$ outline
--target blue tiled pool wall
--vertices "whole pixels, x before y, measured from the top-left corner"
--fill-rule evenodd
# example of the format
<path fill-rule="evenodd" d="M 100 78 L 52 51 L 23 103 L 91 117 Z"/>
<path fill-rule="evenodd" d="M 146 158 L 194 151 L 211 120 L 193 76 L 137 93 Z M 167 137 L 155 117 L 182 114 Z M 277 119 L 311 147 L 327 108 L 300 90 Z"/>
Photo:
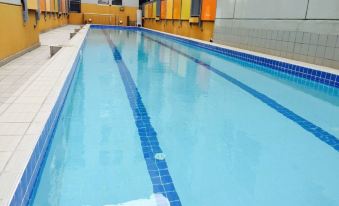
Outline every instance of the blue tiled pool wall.
<path fill-rule="evenodd" d="M 56 103 L 53 108 L 51 113 L 37 142 L 22 176 L 20 181 L 12 198 L 9 206 L 24 206 L 28 204 L 38 177 L 39 171 L 46 156 L 47 148 L 48 148 L 54 133 L 55 127 L 58 121 L 59 115 L 62 109 L 73 78 L 77 69 L 79 63 L 82 57 L 81 52 L 84 45 L 84 41 L 78 53 L 70 71 L 59 95 Z"/>
<path fill-rule="evenodd" d="M 289 74 L 316 82 L 326 85 L 334 87 L 339 88 L 339 75 L 332 74 L 314 69 L 292 64 L 254 55 L 228 49 L 209 44 L 196 41 L 175 36 L 146 29 L 138 27 L 125 27 L 119 26 L 97 25 L 91 25 L 91 28 L 96 29 L 110 29 L 133 30 L 140 30 L 160 36 L 175 40 L 179 42 L 195 46 L 213 51 L 220 54 L 228 56 L 233 57 L 249 62 L 268 67 L 275 70 Z"/>

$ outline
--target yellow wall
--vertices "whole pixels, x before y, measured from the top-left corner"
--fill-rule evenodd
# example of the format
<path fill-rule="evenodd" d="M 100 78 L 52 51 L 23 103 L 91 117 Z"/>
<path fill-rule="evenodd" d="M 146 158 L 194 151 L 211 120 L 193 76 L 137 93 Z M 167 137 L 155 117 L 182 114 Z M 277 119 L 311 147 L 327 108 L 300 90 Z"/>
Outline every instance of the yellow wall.
<path fill-rule="evenodd" d="M 68 19 L 66 15 L 61 15 L 58 19 L 57 15 L 47 14 L 46 21 L 42 12 L 40 20 L 36 24 L 35 11 L 33 10 L 29 10 L 29 17 L 27 22 L 25 24 L 23 21 L 22 7 L 17 5 L 12 5 L 0 3 L 0 17 L 1 21 L 0 26 L 0 61 L 30 47 L 35 46 L 39 44 L 39 33 L 54 28 L 64 25 L 68 24 Z"/>
<path fill-rule="evenodd" d="M 68 24 L 68 20 L 67 16 L 63 14 L 58 18 L 57 14 L 47 13 L 46 18 L 42 12 L 40 19 L 38 23 L 38 28 L 40 32 L 44 32 L 54 28 L 62 26 Z"/>
<path fill-rule="evenodd" d="M 156 6 L 157 8 L 156 2 L 154 2 L 152 8 L 153 9 L 152 14 L 152 18 L 155 18 L 156 16 Z"/>
<path fill-rule="evenodd" d="M 167 0 L 166 11 L 166 19 L 171 19 L 173 18 L 172 14 L 173 16 L 173 0 Z"/>
<path fill-rule="evenodd" d="M 11 5 L 0 3 L 0 17 L 1 21 L 0 26 L 0 60 L 4 59 L 21 51 L 28 48 L 33 46 L 39 43 L 39 32 L 38 28 L 34 28 L 35 20 L 35 11 L 29 11 L 29 18 L 28 22 L 24 25 L 22 13 L 22 6 Z"/>
<path fill-rule="evenodd" d="M 81 13 L 70 13 L 69 16 L 69 24 L 83 24 L 83 14 Z"/>
<path fill-rule="evenodd" d="M 36 0 L 27 0 L 27 8 L 29 9 L 33 9 L 37 10 L 38 8 L 38 1 Z"/>
<path fill-rule="evenodd" d="M 92 4 L 82 3 L 81 6 L 81 11 L 84 15 L 84 19 L 85 21 L 89 19 L 90 18 L 92 19 L 92 23 L 97 24 L 114 24 L 120 20 L 123 22 L 122 25 L 127 25 L 127 16 L 129 16 L 129 20 L 132 21 L 136 21 L 137 17 L 136 16 L 137 7 L 130 7 L 124 6 L 124 11 L 120 11 L 120 6 L 112 6 L 104 5 Z"/>
<path fill-rule="evenodd" d="M 188 20 L 190 16 L 191 0 L 182 0 L 181 18 L 181 19 L 186 20 Z"/>
<path fill-rule="evenodd" d="M 199 24 L 194 24 L 190 25 L 188 21 L 183 21 L 180 23 L 181 22 L 176 20 L 170 21 L 156 21 L 153 19 L 145 19 L 144 22 L 144 27 L 169 33 L 180 35 L 184 36 L 198 39 L 208 41 L 213 37 L 214 23 L 215 22 L 208 22 L 206 21 L 202 22 L 202 26 L 201 28 L 197 25 Z"/>

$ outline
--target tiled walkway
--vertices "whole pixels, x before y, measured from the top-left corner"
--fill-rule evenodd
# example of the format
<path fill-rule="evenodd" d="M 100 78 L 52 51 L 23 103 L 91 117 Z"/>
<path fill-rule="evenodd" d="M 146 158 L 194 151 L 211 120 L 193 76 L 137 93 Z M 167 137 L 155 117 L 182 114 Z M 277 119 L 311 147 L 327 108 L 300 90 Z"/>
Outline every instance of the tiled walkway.
<path fill-rule="evenodd" d="M 73 25 L 66 25 L 68 26 L 61 27 L 42 34 L 40 36 L 40 40 L 41 46 L 33 51 L 29 52 L 18 58 L 1 67 L 0 68 L 0 115 L 3 111 L 7 105 L 2 106 L 3 104 L 7 104 L 12 102 L 15 94 L 18 89 L 28 81 L 40 68 L 43 65 L 50 59 L 49 46 L 52 45 L 62 45 L 67 43 L 71 32 L 74 32 L 74 29 L 79 28 L 79 26 Z M 1 168 L 1 162 L 0 164 L 0 170 Z"/>
<path fill-rule="evenodd" d="M 42 128 L 50 113 L 51 106 L 59 93 L 57 89 L 63 85 L 64 77 L 67 73 L 64 68 L 66 63 L 75 61 L 72 59 L 76 51 L 75 47 L 71 45 L 57 58 L 50 58 L 49 45 L 65 45 L 69 43 L 69 34 L 80 26 L 69 25 L 41 34 L 40 37 L 41 47 L 29 52 L 1 67 L 0 68 L 0 205 L 7 205 L 11 197 L 22 174 L 24 168 L 40 134 Z"/>

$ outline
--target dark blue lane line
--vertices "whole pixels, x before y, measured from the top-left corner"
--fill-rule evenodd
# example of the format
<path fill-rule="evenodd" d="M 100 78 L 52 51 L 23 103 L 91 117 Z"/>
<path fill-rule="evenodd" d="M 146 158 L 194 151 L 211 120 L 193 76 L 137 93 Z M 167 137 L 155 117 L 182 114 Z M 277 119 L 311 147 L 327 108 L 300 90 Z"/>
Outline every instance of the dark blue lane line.
<path fill-rule="evenodd" d="M 292 111 L 277 102 L 264 94 L 250 87 L 238 80 L 215 68 L 208 64 L 173 47 L 162 42 L 152 38 L 142 33 L 142 36 L 147 39 L 155 42 L 178 53 L 179 54 L 191 60 L 218 75 L 228 81 L 232 83 L 240 88 L 258 99 L 270 107 L 286 117 L 294 122 L 303 128 L 307 131 L 311 133 L 319 139 L 327 144 L 333 148 L 337 151 L 339 151 L 339 140 L 333 135 L 327 132 L 320 127 L 314 124 L 302 117 L 296 114 Z"/>
<path fill-rule="evenodd" d="M 150 121 L 150 118 L 142 101 L 140 94 L 132 77 L 122 58 L 120 53 L 115 45 L 112 40 L 111 40 L 107 31 L 103 30 L 104 33 L 110 46 L 115 60 L 118 66 L 120 75 L 121 76 L 130 105 L 138 131 L 141 142 L 142 149 L 145 161 L 146 161 L 148 171 L 152 182 L 153 188 L 153 193 L 160 193 L 166 197 L 170 202 L 170 206 L 181 206 L 181 203 L 170 174 L 167 165 L 166 160 L 159 160 L 154 158 L 157 153 L 162 153 L 157 137 L 157 134 Z"/>

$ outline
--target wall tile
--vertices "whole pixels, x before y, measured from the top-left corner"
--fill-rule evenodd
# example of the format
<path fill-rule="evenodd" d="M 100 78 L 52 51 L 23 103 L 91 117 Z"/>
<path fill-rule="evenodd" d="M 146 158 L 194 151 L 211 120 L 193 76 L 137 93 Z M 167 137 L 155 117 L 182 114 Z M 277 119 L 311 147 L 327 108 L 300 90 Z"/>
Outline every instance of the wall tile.
<path fill-rule="evenodd" d="M 314 45 L 310 45 L 308 50 L 308 54 L 306 55 L 313 57 L 316 55 L 316 48 L 318 48 Z"/>
<path fill-rule="evenodd" d="M 274 30 L 272 33 L 272 38 L 273 40 L 277 40 L 277 33 L 279 32 Z"/>
<path fill-rule="evenodd" d="M 314 57 L 308 56 L 306 56 L 305 62 L 315 63 L 314 62 Z"/>
<path fill-rule="evenodd" d="M 319 57 L 315 58 L 315 62 L 313 63 L 321 65 L 323 64 L 323 58 L 317 58 Z"/>
<path fill-rule="evenodd" d="M 328 59 L 333 60 L 334 58 L 334 48 L 332 47 L 326 47 L 325 52 L 325 58 Z"/>
<path fill-rule="evenodd" d="M 328 35 L 327 40 L 326 46 L 333 47 L 335 47 L 337 39 L 337 35 Z"/>
<path fill-rule="evenodd" d="M 334 55 L 334 60 L 338 61 L 339 63 L 339 48 L 335 48 Z"/>
<path fill-rule="evenodd" d="M 303 41 L 303 32 L 299 31 L 298 30 L 296 34 L 296 38 L 295 42 L 302 43 Z"/>
<path fill-rule="evenodd" d="M 293 52 L 294 48 L 294 43 L 290 42 L 288 42 L 288 50 L 287 48 L 288 52 Z"/>
<path fill-rule="evenodd" d="M 282 41 L 283 39 L 283 31 L 278 31 L 277 40 Z"/>
<path fill-rule="evenodd" d="M 308 49 L 309 45 L 307 44 L 302 44 L 301 49 L 301 54 L 307 56 L 308 52 Z"/>
<path fill-rule="evenodd" d="M 272 32 L 273 31 L 269 30 L 267 32 L 267 39 L 271 40 L 272 38 Z"/>
<path fill-rule="evenodd" d="M 291 31 L 289 37 L 289 41 L 291 42 L 295 42 L 296 40 L 296 32 L 295 31 Z"/>
<path fill-rule="evenodd" d="M 325 46 L 318 46 L 316 52 L 316 57 L 324 58 L 325 54 Z"/>
<path fill-rule="evenodd" d="M 300 43 L 295 43 L 294 52 L 294 53 L 299 54 L 301 54 L 302 50 L 302 44 Z"/>
<path fill-rule="evenodd" d="M 306 44 L 310 43 L 310 39 L 311 35 L 309 32 L 303 32 L 303 38 L 302 43 Z"/>
<path fill-rule="evenodd" d="M 312 33 L 311 35 L 310 42 L 311 44 L 316 45 L 317 45 L 319 37 L 319 34 L 316 33 Z"/>
<path fill-rule="evenodd" d="M 287 41 L 285 42 L 289 41 L 289 37 L 290 33 L 289 31 L 284 31 L 283 34 L 283 41 Z"/>
<path fill-rule="evenodd" d="M 325 46 L 326 46 L 327 40 L 327 35 L 325 34 L 320 34 L 319 37 L 318 41 L 318 45 Z"/>
<path fill-rule="evenodd" d="M 335 61 L 335 67 L 333 68 L 339 68 L 339 61 Z"/>
<path fill-rule="evenodd" d="M 314 29 L 311 31 L 302 31 L 307 27 L 304 25 L 298 25 L 295 31 L 291 31 L 292 27 L 290 21 L 286 22 L 286 26 L 279 29 L 276 24 L 273 28 L 277 28 L 277 29 L 267 29 L 267 22 L 263 25 L 257 25 L 256 21 L 253 21 L 253 28 L 248 22 L 248 20 L 224 20 L 219 24 L 224 24 L 225 31 L 220 31 L 216 29 L 214 38 L 217 43 L 221 43 L 232 46 L 241 48 L 270 54 L 318 64 L 326 66 L 334 65 L 334 63 L 330 61 L 324 61 L 324 58 L 334 61 L 339 61 L 339 52 L 335 49 L 339 47 L 339 40 L 338 35 L 321 34 L 317 33 L 327 31 L 326 28 L 324 30 Z M 277 23 L 272 22 L 272 25 Z M 241 21 L 247 23 L 240 23 Z"/>

